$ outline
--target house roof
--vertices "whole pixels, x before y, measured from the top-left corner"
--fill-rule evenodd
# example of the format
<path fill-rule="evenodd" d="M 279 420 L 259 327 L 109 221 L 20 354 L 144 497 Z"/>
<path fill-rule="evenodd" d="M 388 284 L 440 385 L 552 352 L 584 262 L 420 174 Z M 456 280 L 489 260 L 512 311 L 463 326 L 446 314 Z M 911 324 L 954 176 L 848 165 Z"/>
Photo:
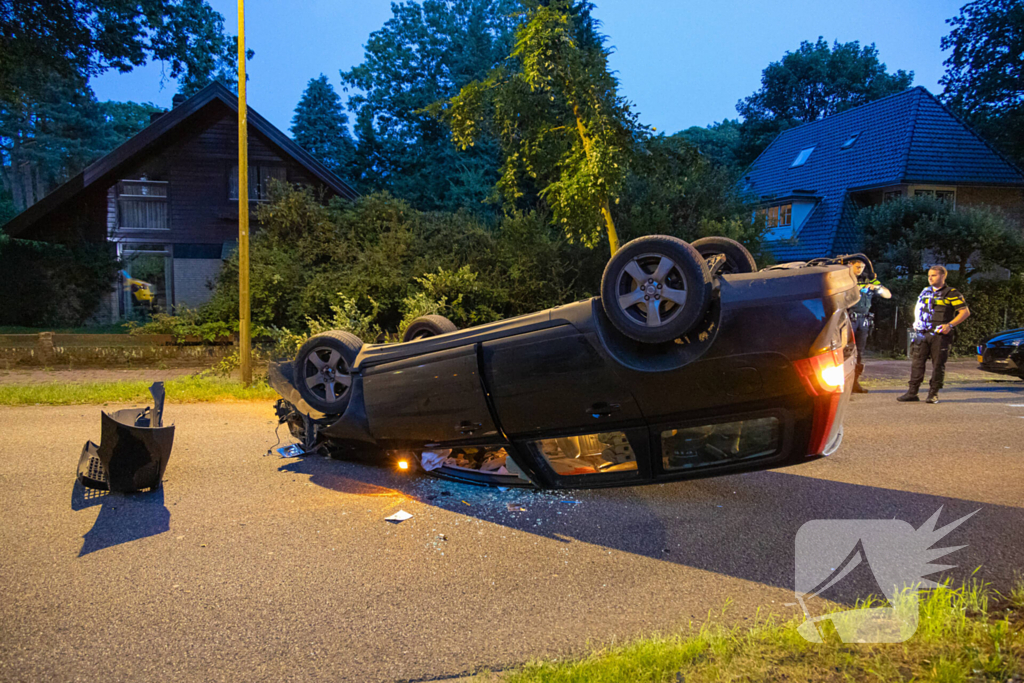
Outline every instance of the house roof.
<path fill-rule="evenodd" d="M 961 121 L 923 87 L 918 87 L 782 132 L 754 162 L 745 176 L 746 190 L 764 201 L 776 201 L 799 190 L 812 191 L 821 201 L 793 241 L 771 242 L 768 246 L 779 260 L 798 260 L 856 249 L 856 231 L 853 221 L 857 206 L 847 195 L 850 190 L 908 183 L 1024 186 L 1024 174 Z M 801 151 L 814 147 L 803 166 L 791 167 Z M 848 149 L 842 146 L 856 134 L 856 140 Z"/>
<path fill-rule="evenodd" d="M 220 82 L 213 82 L 181 104 L 155 119 L 144 129 L 121 145 L 88 166 L 82 171 L 8 222 L 2 229 L 11 236 L 19 235 L 57 209 L 72 201 L 95 183 L 110 179 L 120 169 L 159 144 L 162 138 L 212 104 L 219 102 L 238 114 L 238 96 Z M 249 106 L 246 118 L 249 126 L 267 138 L 284 153 L 302 165 L 315 177 L 340 196 L 350 199 L 358 197 L 356 191 Z"/>

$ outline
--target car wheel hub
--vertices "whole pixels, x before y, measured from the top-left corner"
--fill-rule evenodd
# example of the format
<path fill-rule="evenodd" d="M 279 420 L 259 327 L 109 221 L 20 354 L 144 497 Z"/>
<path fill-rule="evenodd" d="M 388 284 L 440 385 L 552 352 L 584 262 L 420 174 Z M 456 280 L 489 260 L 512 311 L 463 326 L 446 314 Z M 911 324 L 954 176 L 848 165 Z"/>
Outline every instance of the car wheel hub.
<path fill-rule="evenodd" d="M 623 267 L 619 275 L 619 307 L 635 322 L 646 327 L 660 327 L 668 323 L 680 314 L 684 307 L 687 295 L 681 269 L 671 258 L 657 254 L 643 254 L 632 260 Z"/>

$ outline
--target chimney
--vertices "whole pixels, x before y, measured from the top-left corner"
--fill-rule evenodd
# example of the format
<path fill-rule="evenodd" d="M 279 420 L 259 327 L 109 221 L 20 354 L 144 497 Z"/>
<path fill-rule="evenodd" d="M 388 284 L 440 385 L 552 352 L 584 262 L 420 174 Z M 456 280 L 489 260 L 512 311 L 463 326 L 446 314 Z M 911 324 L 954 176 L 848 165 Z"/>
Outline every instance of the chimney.
<path fill-rule="evenodd" d="M 174 95 L 172 99 L 172 108 L 175 108 L 186 101 L 188 98 L 183 94 L 178 93 Z"/>

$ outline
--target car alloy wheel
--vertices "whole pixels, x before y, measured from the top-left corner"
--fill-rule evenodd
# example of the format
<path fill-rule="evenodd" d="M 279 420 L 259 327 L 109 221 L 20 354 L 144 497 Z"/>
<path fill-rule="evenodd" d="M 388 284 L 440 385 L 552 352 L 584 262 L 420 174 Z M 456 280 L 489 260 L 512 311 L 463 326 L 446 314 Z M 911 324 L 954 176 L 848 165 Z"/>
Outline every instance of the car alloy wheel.
<path fill-rule="evenodd" d="M 688 294 L 679 265 L 669 257 L 656 254 L 642 254 L 628 262 L 621 268 L 617 277 L 618 305 L 624 313 L 638 323 L 648 328 L 660 328 L 671 323 L 685 308 Z"/>
<path fill-rule="evenodd" d="M 305 361 L 304 381 L 306 386 L 310 391 L 327 404 L 334 405 L 347 400 L 347 393 L 351 386 L 352 380 L 350 369 L 339 351 L 325 347 L 317 347 L 307 354 Z"/>

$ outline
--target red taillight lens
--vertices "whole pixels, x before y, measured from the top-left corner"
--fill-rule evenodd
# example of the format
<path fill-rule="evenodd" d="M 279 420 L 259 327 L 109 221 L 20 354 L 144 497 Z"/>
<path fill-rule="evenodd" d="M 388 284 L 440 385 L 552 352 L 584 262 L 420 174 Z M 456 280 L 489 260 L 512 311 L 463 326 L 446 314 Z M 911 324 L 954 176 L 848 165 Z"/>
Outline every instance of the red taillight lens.
<path fill-rule="evenodd" d="M 810 439 L 808 445 L 808 455 L 817 455 L 823 453 L 828 444 L 828 439 L 834 423 L 845 386 L 845 368 L 842 351 L 837 349 L 805 359 L 793 362 L 809 394 L 815 398 Z"/>
<path fill-rule="evenodd" d="M 810 395 L 819 396 L 835 393 L 842 393 L 845 387 L 845 369 L 841 350 L 835 350 L 809 358 L 798 360 L 794 364 Z"/>

